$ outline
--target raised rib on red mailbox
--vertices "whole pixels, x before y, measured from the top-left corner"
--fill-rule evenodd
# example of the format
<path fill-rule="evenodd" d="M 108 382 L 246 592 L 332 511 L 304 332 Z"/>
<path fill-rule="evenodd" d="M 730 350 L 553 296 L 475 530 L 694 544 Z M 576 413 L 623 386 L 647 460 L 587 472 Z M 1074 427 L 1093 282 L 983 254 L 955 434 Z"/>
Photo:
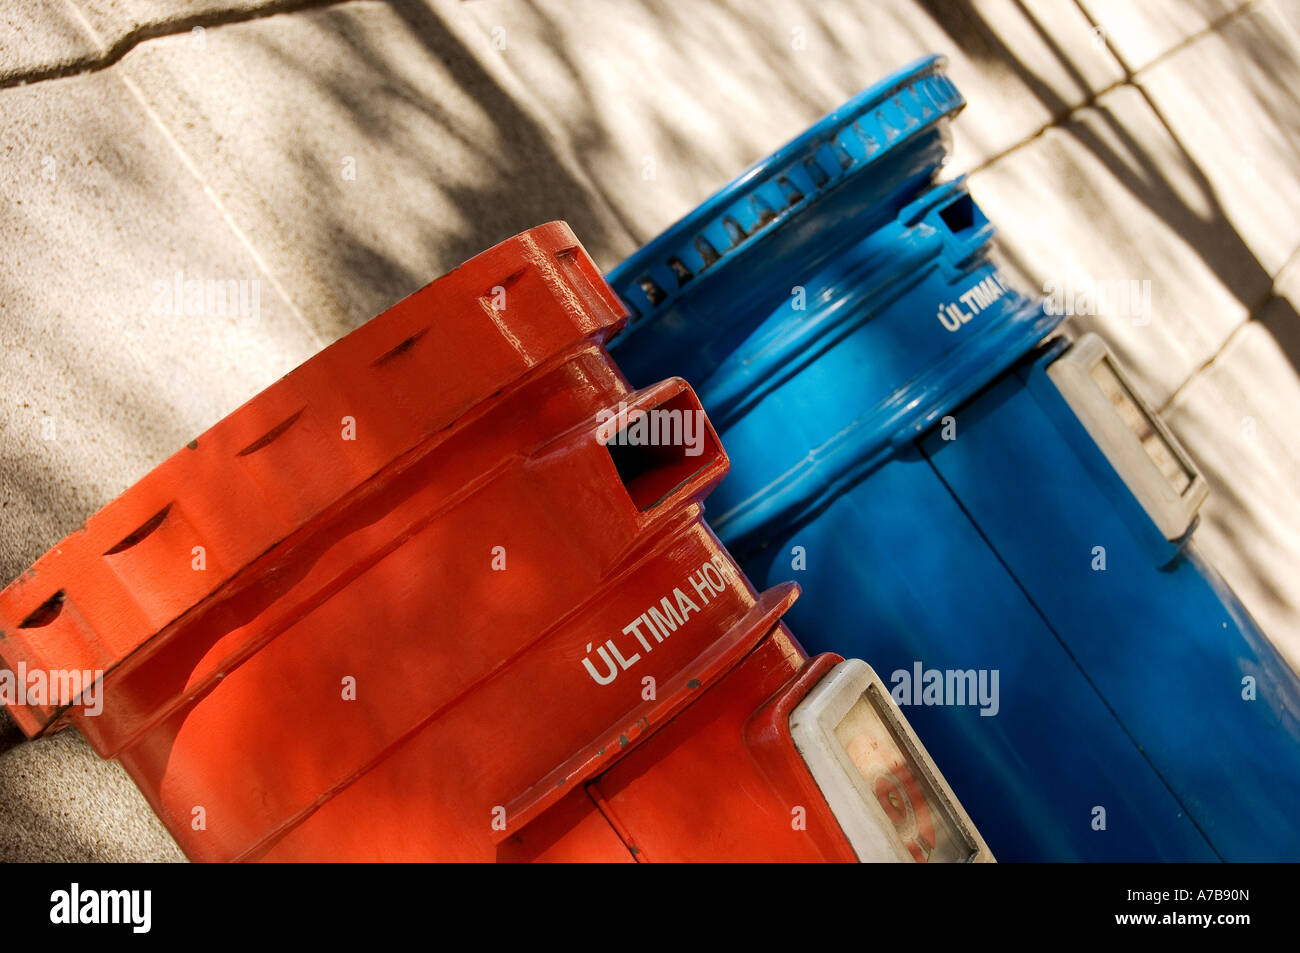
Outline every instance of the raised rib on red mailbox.
<path fill-rule="evenodd" d="M 700 501 L 729 465 L 690 388 L 676 379 L 633 393 L 603 349 L 624 311 L 566 225 L 554 222 L 507 240 L 414 294 L 305 363 L 163 463 L 0 593 L 0 656 L 9 668 L 103 670 L 104 712 L 98 716 L 46 697 L 11 707 L 29 735 L 74 723 L 102 756 L 118 756 L 190 858 L 461 859 L 629 859 L 635 833 L 620 829 L 588 783 L 749 656 L 755 686 L 795 686 L 808 661 L 778 621 L 798 591 L 791 584 L 757 595 L 702 520 Z M 828 806 L 803 784 L 808 836 L 791 836 L 790 807 L 778 796 L 768 806 L 771 860 L 854 857 Z M 605 446 L 618 407 L 682 413 L 699 422 L 699 444 Z M 670 854 L 718 858 L 712 845 L 681 843 Z M 739 770 L 755 771 L 738 730 L 734 750 Z"/>

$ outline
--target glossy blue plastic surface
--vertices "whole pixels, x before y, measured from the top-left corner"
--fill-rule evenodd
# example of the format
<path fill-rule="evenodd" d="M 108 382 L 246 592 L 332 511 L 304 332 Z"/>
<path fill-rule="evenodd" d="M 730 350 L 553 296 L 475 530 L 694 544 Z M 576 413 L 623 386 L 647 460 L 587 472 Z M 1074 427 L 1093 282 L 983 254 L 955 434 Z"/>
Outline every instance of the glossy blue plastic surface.
<path fill-rule="evenodd" d="M 931 463 L 974 521 L 993 550 L 1097 688 L 1219 854 L 1227 860 L 1287 860 L 1300 856 L 1300 826 L 1294 794 L 1300 781 L 1300 688 L 1294 675 L 1216 574 L 1200 560 L 1192 547 L 1165 543 L 1046 375 L 1049 353 L 999 382 L 955 415 L 962 437 L 948 442 L 931 433 L 921 443 Z M 1095 547 L 1105 548 L 1105 569 L 1096 568 Z M 1247 676 L 1255 682 L 1254 700 L 1243 697 Z"/>
<path fill-rule="evenodd" d="M 932 58 L 891 76 L 750 170 L 609 275 L 635 316 L 613 347 L 635 385 L 678 374 L 694 384 L 732 460 L 732 472 L 710 499 L 710 520 L 759 586 L 794 578 L 805 589 L 789 620 L 806 648 L 862 657 L 892 685 L 922 670 L 998 672 L 997 714 L 974 704 L 911 704 L 904 711 L 1000 860 L 1116 860 L 1300 858 L 1300 819 L 1292 807 L 1300 779 L 1300 684 L 1220 580 L 1185 546 L 1166 543 L 1042 371 L 1065 343 L 1042 344 L 1057 320 L 1010 286 L 989 258 L 992 230 L 961 181 L 933 184 L 945 150 L 944 124 L 962 103 Z M 1106 570 L 1091 568 L 1097 545 L 1107 547 Z M 1242 698 L 1244 677 L 1255 678 L 1256 700 Z"/>

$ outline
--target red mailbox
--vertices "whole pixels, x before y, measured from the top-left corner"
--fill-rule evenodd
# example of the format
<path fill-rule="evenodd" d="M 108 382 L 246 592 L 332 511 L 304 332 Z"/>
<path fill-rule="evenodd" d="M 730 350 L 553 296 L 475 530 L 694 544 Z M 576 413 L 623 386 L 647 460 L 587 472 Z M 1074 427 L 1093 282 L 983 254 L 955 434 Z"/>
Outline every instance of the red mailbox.
<path fill-rule="evenodd" d="M 189 857 L 198 860 L 989 860 L 982 840 L 880 684 L 862 663 L 806 656 L 779 620 L 798 592 L 791 583 L 757 594 L 703 521 L 701 500 L 727 470 L 728 462 L 691 389 L 676 379 L 633 393 L 603 347 L 625 312 L 567 226 L 551 222 L 491 248 L 330 346 L 189 444 L 87 522 L 0 594 L 0 657 L 11 672 L 46 684 L 9 707 L 29 736 L 75 725 L 102 756 L 119 758 Z"/>

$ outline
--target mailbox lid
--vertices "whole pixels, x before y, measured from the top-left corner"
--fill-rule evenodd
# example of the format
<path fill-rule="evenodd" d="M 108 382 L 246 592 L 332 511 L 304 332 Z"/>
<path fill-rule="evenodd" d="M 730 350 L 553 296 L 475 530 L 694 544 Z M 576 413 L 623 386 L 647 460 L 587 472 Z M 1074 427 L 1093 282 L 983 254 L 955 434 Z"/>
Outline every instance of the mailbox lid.
<path fill-rule="evenodd" d="M 946 58 L 930 55 L 898 71 L 854 97 L 768 157 L 755 164 L 617 267 L 608 278 L 631 312 L 627 340 L 638 337 L 640 329 L 668 319 L 684 309 L 711 317 L 717 326 L 745 318 L 752 303 L 787 294 L 793 279 L 820 264 L 891 216 L 930 180 L 946 156 L 946 122 L 964 107 L 964 100 L 945 74 Z"/>

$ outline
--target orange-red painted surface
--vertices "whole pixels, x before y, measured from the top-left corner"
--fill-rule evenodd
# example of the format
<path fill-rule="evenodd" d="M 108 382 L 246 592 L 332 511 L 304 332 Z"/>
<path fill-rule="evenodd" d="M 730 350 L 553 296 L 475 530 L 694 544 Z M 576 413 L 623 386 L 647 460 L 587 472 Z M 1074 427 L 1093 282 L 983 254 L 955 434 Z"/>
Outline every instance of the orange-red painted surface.
<path fill-rule="evenodd" d="M 854 859 L 852 851 L 789 739 L 788 711 L 837 657 L 809 661 L 779 621 L 798 591 L 791 584 L 757 595 L 702 519 L 701 501 L 729 465 L 710 429 L 696 457 L 680 447 L 607 448 L 599 413 L 618 406 L 697 412 L 695 395 L 678 379 L 633 393 L 603 348 L 624 311 L 566 225 L 554 222 L 507 240 L 413 295 L 305 363 L 166 461 L 0 593 L 0 656 L 9 669 L 104 671 L 102 715 L 46 698 L 10 708 L 29 735 L 75 725 L 102 756 L 119 758 L 189 857 L 199 860 L 406 859 L 503 860 Z"/>

